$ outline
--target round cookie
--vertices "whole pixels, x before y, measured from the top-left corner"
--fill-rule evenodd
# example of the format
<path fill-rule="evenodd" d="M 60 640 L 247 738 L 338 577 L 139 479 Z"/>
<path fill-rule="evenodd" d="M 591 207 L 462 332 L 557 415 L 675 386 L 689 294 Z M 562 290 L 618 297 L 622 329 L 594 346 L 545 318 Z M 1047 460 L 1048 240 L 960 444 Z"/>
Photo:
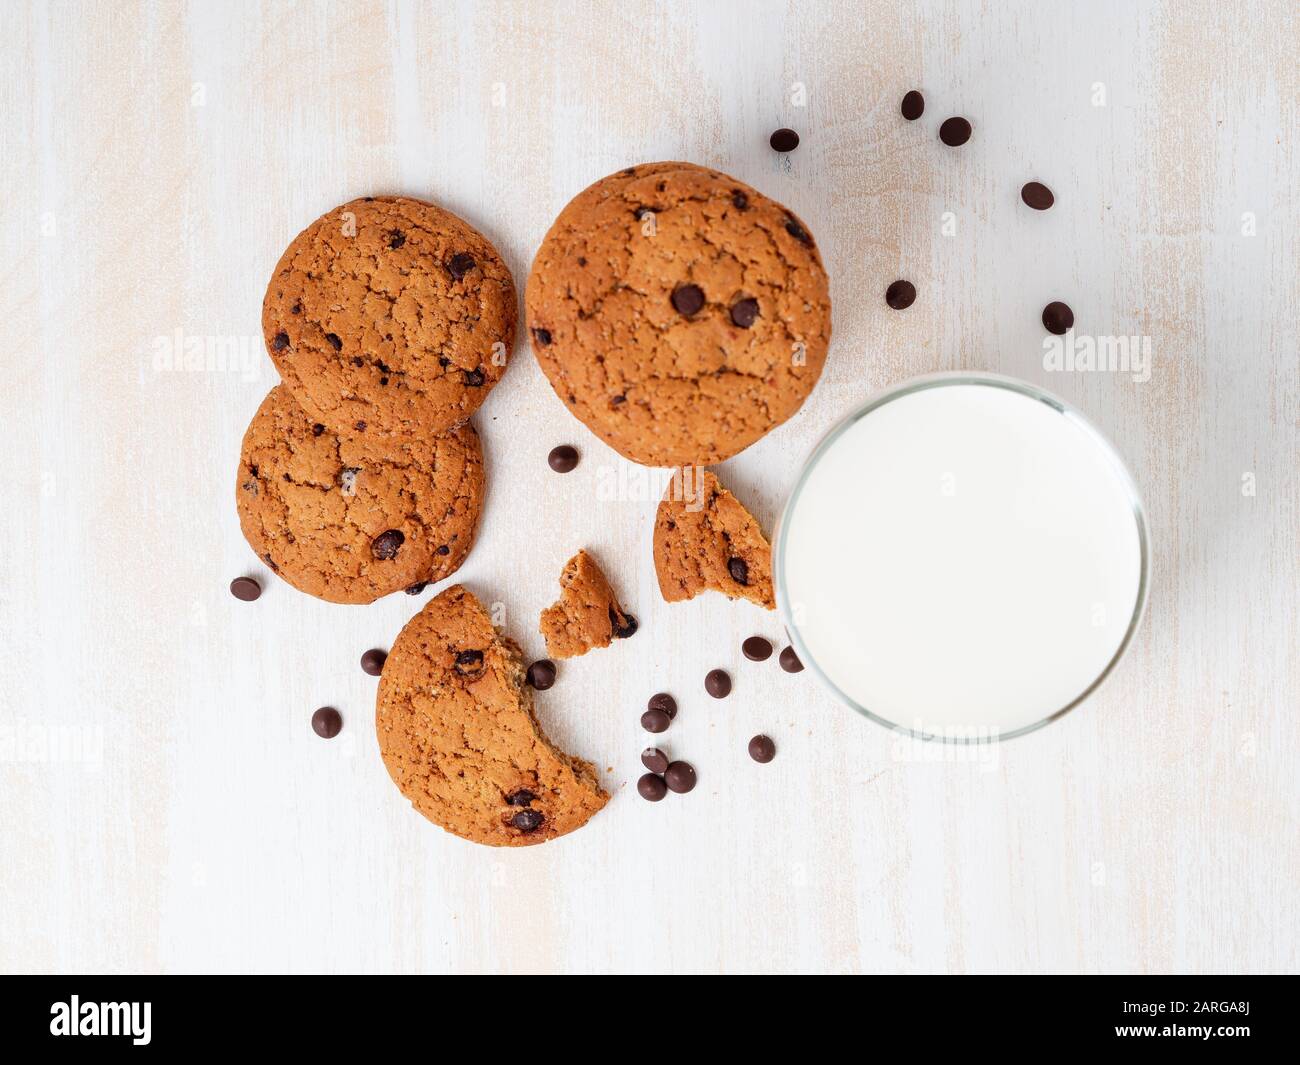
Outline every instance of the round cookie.
<path fill-rule="evenodd" d="M 495 631 L 489 614 L 472 594 L 457 584 L 438 595 L 402 629 L 386 659 L 376 698 L 376 730 L 383 760 L 394 782 L 418 812 L 448 831 L 479 844 L 519 846 L 543 842 L 579 828 L 608 801 L 593 766 L 556 748 L 541 731 L 533 712 L 533 699 L 517 647 Z"/>
<path fill-rule="evenodd" d="M 533 262 L 524 302 L 533 351 L 557 395 L 584 424 L 627 458 L 650 466 L 712 465 L 737 453 L 792 416 L 812 390 L 824 365 L 832 325 L 828 280 L 809 229 L 786 208 L 724 174 L 679 161 L 634 166 L 597 182 L 572 199 L 551 226 Z"/>
<path fill-rule="evenodd" d="M 436 206 L 406 197 L 370 197 L 343 204 L 315 221 L 291 242 L 274 270 L 263 302 L 262 325 L 267 349 L 284 382 L 311 419 L 342 435 L 414 437 L 442 431 L 469 418 L 503 374 L 515 337 L 517 299 L 512 277 L 490 241 L 460 218 Z"/>
<path fill-rule="evenodd" d="M 438 435 L 408 443 L 339 436 L 307 417 L 282 384 L 268 394 L 248 427 L 242 445 L 236 492 L 241 529 L 250 546 L 275 572 L 301 591 L 337 603 L 367 603 L 388 593 L 447 577 L 460 566 L 472 546 L 484 488 L 484 471 L 479 436 L 469 423 Z"/>

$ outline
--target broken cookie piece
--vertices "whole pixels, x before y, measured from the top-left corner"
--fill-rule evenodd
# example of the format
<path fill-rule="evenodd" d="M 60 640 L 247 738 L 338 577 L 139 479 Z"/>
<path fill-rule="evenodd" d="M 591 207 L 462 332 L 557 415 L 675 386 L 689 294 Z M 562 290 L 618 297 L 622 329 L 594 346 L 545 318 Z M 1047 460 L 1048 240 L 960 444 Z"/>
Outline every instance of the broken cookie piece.
<path fill-rule="evenodd" d="M 569 658 L 579 656 L 596 647 L 606 647 L 615 639 L 628 638 L 636 632 L 638 624 L 634 616 L 624 612 L 600 568 L 585 551 L 579 551 L 565 566 L 560 578 L 561 596 L 557 602 L 543 611 L 540 620 L 540 630 L 545 638 L 549 656 L 553 658 Z"/>
<path fill-rule="evenodd" d="M 719 591 L 731 598 L 744 598 L 769 610 L 775 607 L 771 568 L 771 548 L 755 518 L 718 481 L 715 475 L 698 466 L 675 470 L 657 511 L 653 545 L 655 567 L 663 599 L 669 602 L 686 601 L 707 590 Z"/>

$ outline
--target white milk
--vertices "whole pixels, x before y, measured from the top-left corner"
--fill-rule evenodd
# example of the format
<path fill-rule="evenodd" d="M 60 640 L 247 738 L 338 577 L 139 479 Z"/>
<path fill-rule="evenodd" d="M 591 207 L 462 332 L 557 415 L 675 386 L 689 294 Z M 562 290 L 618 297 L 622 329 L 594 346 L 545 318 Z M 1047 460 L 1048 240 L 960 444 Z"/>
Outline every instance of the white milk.
<path fill-rule="evenodd" d="M 892 397 L 832 434 L 815 454 L 781 521 L 777 545 L 778 595 L 788 629 L 806 665 L 869 714 L 920 733 L 966 739 L 1013 732 L 1041 722 L 1076 702 L 1107 672 L 1139 615 L 1145 535 L 1136 493 L 1116 454 L 1078 416 L 1006 387 L 1007 378 L 964 378 Z"/>

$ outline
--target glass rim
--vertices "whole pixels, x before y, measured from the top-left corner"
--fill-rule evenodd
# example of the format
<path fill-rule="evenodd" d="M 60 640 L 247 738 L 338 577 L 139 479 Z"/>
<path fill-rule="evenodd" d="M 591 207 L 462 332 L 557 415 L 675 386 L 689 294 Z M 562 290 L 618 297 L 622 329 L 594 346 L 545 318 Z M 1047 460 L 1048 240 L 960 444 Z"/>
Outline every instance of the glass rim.
<path fill-rule="evenodd" d="M 773 581 L 778 611 L 790 641 L 805 668 L 813 672 L 823 686 L 850 709 L 893 732 L 913 739 L 965 745 L 998 742 L 1032 733 L 1063 717 L 1090 697 L 1112 673 L 1129 648 L 1145 614 L 1149 590 L 1151 558 L 1149 535 L 1145 510 L 1136 482 L 1117 448 L 1080 410 L 1039 386 L 1013 377 L 984 371 L 948 371 L 914 377 L 874 393 L 830 427 L 811 450 L 802 467 L 777 520 L 773 541 Z M 880 407 L 910 394 L 952 385 L 972 385 L 1000 388 L 1046 404 L 1081 428 L 1108 457 L 1130 501 L 1139 543 L 1139 584 L 1131 618 L 1116 651 L 1095 679 L 1066 705 L 1029 724 L 993 736 L 954 737 L 938 732 L 921 732 L 891 720 L 858 703 L 829 678 L 810 653 L 792 616 L 786 584 L 786 555 L 789 518 L 820 459 L 849 428 Z"/>

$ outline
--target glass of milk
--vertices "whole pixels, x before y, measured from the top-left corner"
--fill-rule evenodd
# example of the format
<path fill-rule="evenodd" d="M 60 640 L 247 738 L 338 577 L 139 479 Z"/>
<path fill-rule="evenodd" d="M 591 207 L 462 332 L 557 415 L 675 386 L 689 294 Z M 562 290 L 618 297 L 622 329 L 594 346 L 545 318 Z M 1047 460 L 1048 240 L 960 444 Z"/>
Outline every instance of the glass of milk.
<path fill-rule="evenodd" d="M 1143 508 L 1132 478 L 1114 448 L 1079 412 L 1032 384 L 989 373 L 953 373 L 914 379 L 870 399 L 831 430 L 806 462 L 779 522 L 773 548 L 777 601 L 791 641 L 804 666 L 852 708 L 882 724 L 918 737 L 969 743 L 1020 736 L 1064 715 L 1091 694 L 1114 668 L 1137 631 L 1148 593 L 1149 541 Z"/>

